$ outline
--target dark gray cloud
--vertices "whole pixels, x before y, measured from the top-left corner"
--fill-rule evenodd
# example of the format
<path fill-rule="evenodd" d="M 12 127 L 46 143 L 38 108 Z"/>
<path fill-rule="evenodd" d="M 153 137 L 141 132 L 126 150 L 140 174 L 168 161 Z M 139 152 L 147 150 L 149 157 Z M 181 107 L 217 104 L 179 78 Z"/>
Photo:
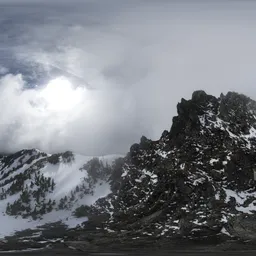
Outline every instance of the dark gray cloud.
<path fill-rule="evenodd" d="M 0 28 L 1 32 L 0 45 L 1 61 L 0 70 L 24 76 L 7 75 L 1 81 L 1 107 L 6 110 L 0 115 L 1 149 L 15 150 L 24 147 L 37 147 L 49 151 L 56 151 L 70 149 L 86 154 L 125 153 L 131 144 L 144 134 L 154 139 L 158 138 L 163 130 L 171 128 L 172 116 L 176 115 L 176 105 L 181 97 L 190 98 L 192 92 L 197 89 L 203 89 L 215 95 L 232 90 L 244 93 L 256 98 L 255 82 L 256 46 L 256 4 L 252 1 L 175 1 L 116 0 L 66 1 L 0 1 Z M 64 74 L 75 84 L 84 84 L 88 90 L 81 94 L 84 98 L 71 110 L 58 113 L 38 111 L 31 102 L 38 98 L 38 90 L 22 91 L 23 87 L 32 87 L 36 84 L 46 84 L 52 79 Z M 15 102 L 20 108 L 13 107 Z M 12 123 L 11 127 L 6 123 Z"/>

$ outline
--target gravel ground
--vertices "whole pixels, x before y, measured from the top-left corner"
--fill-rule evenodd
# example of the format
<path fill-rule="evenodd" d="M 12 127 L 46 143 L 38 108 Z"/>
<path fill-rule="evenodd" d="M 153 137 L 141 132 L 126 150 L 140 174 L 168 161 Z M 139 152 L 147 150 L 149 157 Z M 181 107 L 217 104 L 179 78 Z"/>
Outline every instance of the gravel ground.
<path fill-rule="evenodd" d="M 162 256 L 173 255 L 171 256 L 182 255 L 190 256 L 199 255 L 208 255 L 217 256 L 236 255 L 251 256 L 256 255 L 256 251 L 255 250 L 245 251 L 214 251 L 216 252 L 208 251 L 196 251 L 198 250 L 190 251 L 185 250 L 187 251 L 179 250 L 181 251 L 164 250 L 160 250 L 149 252 L 145 252 L 144 248 L 140 251 L 128 252 L 94 252 L 85 252 L 75 251 L 68 249 L 63 249 L 57 248 L 59 249 L 53 249 L 41 251 L 28 252 L 10 253 L 0 253 L 2 255 L 11 255 L 13 254 L 23 256 L 27 255 L 36 256 L 47 255 L 45 256 L 60 255 L 68 255 L 73 256 L 78 255 L 105 256 L 133 255 L 134 256 L 139 255 L 144 256 L 142 255 L 155 256 Z"/>

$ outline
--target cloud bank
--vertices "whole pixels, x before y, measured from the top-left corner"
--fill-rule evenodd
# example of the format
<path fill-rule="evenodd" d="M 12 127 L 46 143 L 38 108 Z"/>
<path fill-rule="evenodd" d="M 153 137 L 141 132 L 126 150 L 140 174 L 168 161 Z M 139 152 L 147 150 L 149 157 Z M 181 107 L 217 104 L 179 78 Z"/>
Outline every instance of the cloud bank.
<path fill-rule="evenodd" d="M 0 26 L 3 35 L 0 42 L 1 59 L 0 66 L 0 106 L 2 110 L 0 116 L 0 151 L 13 151 L 26 147 L 36 147 L 51 153 L 68 149 L 88 155 L 98 155 L 112 153 L 125 153 L 131 144 L 139 140 L 142 134 L 156 140 L 164 129 L 169 129 L 176 111 L 176 105 L 181 97 L 189 98 L 194 90 L 203 89 L 215 96 L 231 90 L 241 92 L 256 99 L 256 74 L 254 70 L 256 65 L 256 7 L 253 1 L 217 1 L 213 3 L 209 1 L 151 1 L 95 0 L 67 2 L 55 1 L 51 2 L 39 1 L 35 4 L 20 1 L 18 6 L 14 0 L 11 5 L 2 2 Z M 52 80 L 64 75 L 74 86 L 66 100 L 68 105 L 74 94 L 80 94 L 76 104 L 63 110 L 53 111 L 43 105 L 41 96 Z M 51 102 L 58 101 L 57 92 L 52 91 Z"/>

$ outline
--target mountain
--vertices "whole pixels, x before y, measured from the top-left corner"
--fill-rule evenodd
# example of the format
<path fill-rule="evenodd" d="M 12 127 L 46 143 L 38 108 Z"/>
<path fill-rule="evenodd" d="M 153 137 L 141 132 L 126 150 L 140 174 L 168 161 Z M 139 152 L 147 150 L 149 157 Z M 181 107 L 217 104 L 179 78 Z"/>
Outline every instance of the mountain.
<path fill-rule="evenodd" d="M 132 145 L 129 152 L 112 179 L 112 193 L 105 198 L 97 201 L 91 210 L 90 214 L 108 214 L 104 224 L 106 229 L 117 232 L 121 230 L 136 236 L 163 237 L 185 237 L 189 238 L 217 236 L 231 236 L 246 239 L 256 239 L 256 118 L 256 102 L 245 96 L 234 92 L 230 92 L 217 98 L 207 94 L 203 91 L 195 91 L 190 100 L 182 99 L 177 106 L 178 115 L 173 118 L 173 123 L 170 131 L 164 131 L 160 139 L 155 141 L 142 137 L 140 143 Z"/>
<path fill-rule="evenodd" d="M 60 221 L 70 227 L 74 227 L 80 223 L 87 220 L 87 217 L 77 219 L 74 211 L 82 205 L 92 205 L 98 198 L 103 197 L 110 193 L 110 186 L 108 181 L 111 171 L 110 163 L 119 156 L 113 155 L 98 158 L 88 157 L 73 153 L 69 151 L 63 153 L 50 155 L 35 149 L 26 149 L 7 156 L 2 156 L 0 160 L 0 218 L 1 222 L 0 237 L 12 234 L 15 231 L 31 228 L 35 228 L 36 226 Z"/>
<path fill-rule="evenodd" d="M 195 91 L 190 100 L 181 99 L 177 106 L 178 115 L 174 117 L 171 129 L 163 132 L 159 140 L 153 141 L 143 136 L 138 144 L 133 144 L 125 157 L 111 156 L 95 158 L 82 156 L 71 152 L 50 155 L 34 149 L 21 151 L 1 158 L 0 175 L 0 197 L 1 223 L 7 223 L 2 236 L 16 229 L 34 228 L 39 225 L 60 221 L 69 225 L 76 234 L 72 233 L 72 239 L 101 242 L 108 244 L 114 244 L 130 237 L 134 241 L 141 238 L 150 240 L 175 238 L 198 239 L 206 238 L 217 239 L 231 239 L 256 240 L 256 102 L 245 95 L 232 92 L 216 97 L 207 94 L 203 91 Z M 105 240 L 109 235 L 115 240 Z"/>

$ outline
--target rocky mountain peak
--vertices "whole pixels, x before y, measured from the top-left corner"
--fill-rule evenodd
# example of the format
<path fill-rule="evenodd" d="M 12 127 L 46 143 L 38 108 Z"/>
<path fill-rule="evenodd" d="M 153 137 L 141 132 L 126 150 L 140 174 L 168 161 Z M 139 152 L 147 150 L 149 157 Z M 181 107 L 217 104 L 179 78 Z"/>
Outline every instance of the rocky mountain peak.
<path fill-rule="evenodd" d="M 145 233 L 149 232 L 158 236 L 167 235 L 171 236 L 179 234 L 190 236 L 206 234 L 215 234 L 222 232 L 230 234 L 234 231 L 229 224 L 231 219 L 242 214 L 252 214 L 256 212 L 256 157 L 255 148 L 256 144 L 255 115 L 256 105 L 254 101 L 244 95 L 233 92 L 229 92 L 217 98 L 207 94 L 203 91 L 195 91 L 190 100 L 181 99 L 177 106 L 178 115 L 173 118 L 173 123 L 170 131 L 164 131 L 159 140 L 153 141 L 143 136 L 139 143 L 132 145 L 129 153 L 124 160 L 118 183 L 117 190 L 95 206 L 98 212 L 110 212 L 109 225 L 116 223 L 112 228 L 117 228 L 119 224 L 123 227 L 139 229 Z M 100 207 L 104 200 L 104 209 Z M 115 207 L 109 209 L 108 204 Z"/>

